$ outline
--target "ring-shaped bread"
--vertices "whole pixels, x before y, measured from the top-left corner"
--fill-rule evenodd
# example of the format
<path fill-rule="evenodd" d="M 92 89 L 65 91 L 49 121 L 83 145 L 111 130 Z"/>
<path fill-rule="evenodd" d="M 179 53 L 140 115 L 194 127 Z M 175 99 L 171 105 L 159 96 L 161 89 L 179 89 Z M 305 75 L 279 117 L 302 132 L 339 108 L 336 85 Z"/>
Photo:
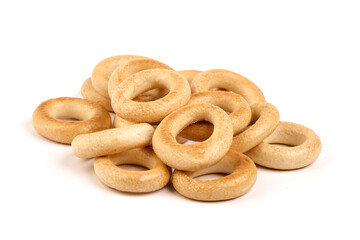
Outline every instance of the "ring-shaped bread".
<path fill-rule="evenodd" d="M 248 157 L 242 154 L 231 151 L 230 150 L 218 163 L 208 168 L 197 171 L 185 171 L 175 170 L 172 177 L 172 183 L 177 192 L 186 197 L 192 199 L 204 201 L 218 201 L 236 198 L 246 193 L 251 189 L 255 182 L 257 177 L 257 170 L 253 161 Z M 212 173 L 224 173 L 229 175 L 216 179 L 210 180 L 199 180 L 193 178 Z"/>
<path fill-rule="evenodd" d="M 67 144 L 71 144 L 72 141 L 77 135 L 94 132 L 110 128 L 111 124 L 111 119 L 109 113 L 105 108 L 98 104 L 85 99 L 64 97 L 59 98 L 50 99 L 40 104 L 35 110 L 32 117 L 33 126 L 39 134 L 53 141 Z M 61 118 L 72 118 L 76 120 L 65 120 Z"/>
<path fill-rule="evenodd" d="M 227 90 L 239 94 L 247 100 L 250 106 L 253 104 L 258 103 L 265 102 L 265 97 L 261 91 L 253 82 L 246 78 L 241 75 L 231 71 L 220 69 L 212 69 L 210 70 L 204 71 L 198 74 L 191 83 L 191 88 L 193 93 L 209 91 L 214 88 L 218 88 Z"/>
<path fill-rule="evenodd" d="M 230 118 L 226 112 L 217 106 L 209 104 L 191 104 L 178 109 L 163 119 L 155 131 L 152 143 L 154 150 L 158 157 L 167 165 L 176 169 L 190 171 L 198 170 L 215 164 L 226 154 L 229 149 L 232 142 L 233 132 Z M 214 125 L 214 129 L 212 135 L 205 141 L 189 145 L 183 145 L 178 143 L 175 138 L 179 133 L 183 129 L 190 124 L 202 120 L 206 120 Z"/>
<path fill-rule="evenodd" d="M 92 72 L 91 78 L 92 84 L 95 90 L 103 96 L 109 98 L 108 91 L 108 82 L 111 75 L 114 70 L 118 67 L 124 65 L 128 62 L 132 60 L 139 59 L 147 59 L 146 57 L 134 55 L 117 55 L 104 59 L 98 63 L 97 63 Z"/>
<path fill-rule="evenodd" d="M 209 92 L 204 92 L 193 94 L 190 99 L 187 105 L 198 103 L 206 103 L 215 105 L 223 109 L 228 112 L 232 123 L 234 135 L 238 134 L 242 131 L 249 125 L 251 118 L 251 111 L 250 107 L 248 103 L 241 95 L 229 92 L 223 91 L 207 91 Z M 191 125 L 184 129 L 180 134 L 184 138 L 195 141 L 203 141 L 211 136 L 213 129 L 213 125 L 209 123 L 203 122 L 199 122 Z"/>
<path fill-rule="evenodd" d="M 170 113 L 183 106 L 189 101 L 191 94 L 190 86 L 185 78 L 175 71 L 164 69 L 152 69 L 139 72 L 132 75 L 126 79 L 119 85 L 116 88 L 111 98 L 111 102 L 114 112 L 121 117 L 127 120 L 140 123 L 141 122 L 154 123 L 159 122 Z M 138 102 L 131 100 L 147 90 L 154 88 L 165 88 L 169 90 L 169 93 L 165 96 L 157 100 L 146 102 Z"/>
<path fill-rule="evenodd" d="M 160 161 L 151 148 L 137 148 L 116 154 L 95 158 L 94 163 L 94 167 L 95 173 L 101 182 L 111 188 L 121 191 L 139 193 L 156 191 L 166 186 L 170 179 L 171 173 L 171 169 Z M 133 164 L 142 166 L 150 169 L 146 171 L 132 171 L 123 169 L 117 166 L 124 164 Z"/>
<path fill-rule="evenodd" d="M 74 155 L 80 158 L 90 158 L 107 155 L 114 154 L 127 150 L 146 146 L 150 144 L 152 140 L 154 129 L 150 124 L 144 123 L 135 124 L 118 128 L 113 128 L 91 133 L 79 135 L 74 138 L 71 144 L 72 151 Z"/>
<path fill-rule="evenodd" d="M 108 82 L 108 92 L 111 99 L 111 97 L 116 87 L 127 78 L 133 74 L 134 74 L 141 71 L 151 69 L 163 69 L 174 70 L 167 65 L 163 63 L 153 59 L 136 59 L 128 62 L 127 64 L 121 65 L 114 70 L 111 75 Z M 149 93 L 148 91 L 147 95 L 157 95 L 162 94 L 162 96 L 166 95 L 168 91 L 155 91 L 153 90 Z"/>
<path fill-rule="evenodd" d="M 321 150 L 321 141 L 317 134 L 312 130 L 302 125 L 289 122 L 280 122 L 274 132 L 261 143 L 244 154 L 252 158 L 256 164 L 266 167 L 275 169 L 288 170 L 301 168 L 309 165 L 315 161 L 319 155 Z M 284 144 L 290 146 L 278 146 L 272 144 Z"/>
<path fill-rule="evenodd" d="M 110 98 L 105 97 L 100 94 L 96 91 L 92 85 L 91 80 L 91 78 L 87 78 L 82 85 L 81 90 L 81 94 L 85 100 L 86 99 L 87 99 L 93 102 L 97 103 L 101 105 L 107 110 L 111 112 L 113 112 L 111 104 Z"/>
<path fill-rule="evenodd" d="M 251 125 L 246 129 L 238 135 L 234 136 L 232 144 L 231 149 L 240 153 L 243 153 L 249 150 L 259 144 L 274 131 L 278 124 L 280 120 L 280 116 L 279 112 L 275 106 L 269 103 L 261 103 L 257 104 L 251 105 L 252 116 Z"/>

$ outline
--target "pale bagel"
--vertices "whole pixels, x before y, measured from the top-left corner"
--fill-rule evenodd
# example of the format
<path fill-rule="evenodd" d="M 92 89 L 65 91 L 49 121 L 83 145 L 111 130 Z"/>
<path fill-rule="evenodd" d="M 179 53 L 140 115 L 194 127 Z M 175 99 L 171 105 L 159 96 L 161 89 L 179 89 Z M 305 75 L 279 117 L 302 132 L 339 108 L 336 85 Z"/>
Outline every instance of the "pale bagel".
<path fill-rule="evenodd" d="M 150 70 L 146 70 L 133 74 L 116 87 L 115 91 L 112 96 L 111 101 L 112 107 L 116 114 L 125 119 L 134 122 L 141 122 L 154 123 L 159 122 L 166 116 L 173 111 L 184 105 L 189 101 L 191 93 L 190 87 L 186 79 L 179 74 L 177 72 L 165 69 L 152 69 Z M 144 102 L 136 102 L 131 99 L 146 91 L 154 88 L 164 88 L 169 89 L 169 93 L 164 97 L 154 101 Z"/>
<path fill-rule="evenodd" d="M 157 156 L 156 156 L 151 148 L 138 148 L 103 157 L 95 158 L 94 163 L 94 167 L 95 173 L 101 182 L 110 187 L 123 192 L 150 192 L 158 190 L 164 187 L 169 182 L 171 174 L 171 169 L 161 162 Z M 133 164 L 140 165 L 149 169 L 146 171 L 132 171 L 123 169 L 117 166 L 122 164 Z"/>
<path fill-rule="evenodd" d="M 248 156 L 231 151 L 229 151 L 218 163 L 208 168 L 198 171 L 186 172 L 178 170 L 173 171 L 172 183 L 175 189 L 182 195 L 188 198 L 203 201 L 215 201 L 226 200 L 236 198 L 248 192 L 255 183 L 257 176 L 257 171 L 254 163 Z M 193 178 L 210 173 L 224 173 L 229 175 L 217 179 L 204 181 L 195 179 Z"/>
<path fill-rule="evenodd" d="M 226 112 L 217 106 L 209 104 L 192 104 L 183 107 L 173 112 L 161 121 L 154 134 L 152 144 L 155 152 L 160 159 L 167 165 L 176 169 L 190 171 L 197 170 L 208 167 L 215 164 L 217 162 L 226 154 L 232 142 L 233 132 L 230 118 Z M 177 143 L 175 138 L 182 129 L 191 124 L 201 120 L 205 120 L 211 122 L 214 126 L 213 134 L 206 141 L 190 145 L 184 145 Z"/>
<path fill-rule="evenodd" d="M 255 163 L 265 167 L 284 170 L 288 170 L 300 168 L 307 166 L 314 162 L 317 158 L 321 150 L 321 143 L 320 139 L 316 133 L 310 129 L 302 125 L 289 122 L 280 122 L 274 132 L 258 145 L 245 153 L 245 154 L 253 159 Z M 272 145 L 273 144 L 281 144 L 290 145 L 289 147 Z"/>
<path fill-rule="evenodd" d="M 109 113 L 105 108 L 98 104 L 85 99 L 64 97 L 60 97 L 62 98 L 50 99 L 40 104 L 35 110 L 32 117 L 33 125 L 37 132 L 49 139 L 60 143 L 71 144 L 72 141 L 77 135 L 94 132 L 110 128 L 111 124 L 111 119 Z M 77 120 L 63 120 L 60 118 L 73 118 Z"/>

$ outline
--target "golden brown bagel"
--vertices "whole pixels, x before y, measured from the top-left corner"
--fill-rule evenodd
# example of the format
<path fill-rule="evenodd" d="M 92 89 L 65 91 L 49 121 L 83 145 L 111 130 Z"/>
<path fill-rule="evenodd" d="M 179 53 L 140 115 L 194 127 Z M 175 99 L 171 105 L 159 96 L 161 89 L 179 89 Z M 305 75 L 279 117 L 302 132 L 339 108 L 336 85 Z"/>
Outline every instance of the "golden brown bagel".
<path fill-rule="evenodd" d="M 191 93 L 189 84 L 184 77 L 177 73 L 177 72 L 165 69 L 152 69 L 150 70 L 144 70 L 134 74 L 129 77 L 119 85 L 116 88 L 112 96 L 111 100 L 112 107 L 116 114 L 125 119 L 134 122 L 141 122 L 154 123 L 159 122 L 170 113 L 180 107 L 185 105 L 189 101 Z M 146 102 L 136 102 L 131 99 L 146 91 L 154 88 L 164 88 L 169 89 L 169 93 L 164 97 L 154 101 Z"/>
<path fill-rule="evenodd" d="M 315 161 L 320 153 L 321 149 L 321 143 L 320 139 L 316 133 L 310 129 L 302 125 L 289 122 L 280 122 L 274 132 L 261 143 L 247 152 L 245 154 L 253 159 L 254 162 L 262 166 L 277 169 L 288 170 L 301 168 L 309 165 Z M 289 147 L 272 145 L 273 144 L 281 144 L 290 145 Z"/>
<path fill-rule="evenodd" d="M 214 88 L 219 88 L 228 90 L 233 92 L 239 94 L 247 100 L 250 106 L 253 104 L 258 103 L 265 102 L 264 96 L 260 89 L 252 82 L 248 79 L 236 73 L 227 70 L 217 69 L 210 70 L 204 71 L 197 75 L 191 83 L 191 88 L 193 93 L 208 91 Z"/>
<path fill-rule="evenodd" d="M 76 98 L 62 97 L 63 98 L 50 99 L 40 104 L 35 110 L 32 117 L 33 126 L 39 134 L 51 140 L 62 143 L 71 144 L 72 140 L 78 135 L 86 133 L 94 132 L 110 128 L 111 124 L 111 119 L 109 114 L 105 108 L 98 104 L 85 99 Z M 73 118 L 79 121 L 73 121 L 61 120 L 61 118 Z"/>
<path fill-rule="evenodd" d="M 114 70 L 109 79 L 108 84 L 108 92 L 110 97 L 111 97 L 116 87 L 127 78 L 133 74 L 134 74 L 141 71 L 151 69 L 163 69 L 174 70 L 165 64 L 155 60 L 151 59 L 136 59 L 128 62 L 127 64 L 121 65 Z M 162 91 L 155 91 L 156 96 L 157 95 L 162 93 Z M 163 96 L 167 94 L 167 91 L 161 95 Z M 149 95 L 153 95 L 150 93 L 146 94 Z"/>
<path fill-rule="evenodd" d="M 225 110 L 226 112 L 230 112 L 229 116 L 231 120 L 233 128 L 234 135 L 239 133 L 247 127 L 250 122 L 251 118 L 251 110 L 249 105 L 245 99 L 239 95 L 230 92 L 220 91 L 207 91 L 209 92 L 204 92 L 193 94 L 190 99 L 187 105 L 198 103 L 204 103 L 213 104 Z M 190 140 L 197 141 L 203 141 L 211 136 L 213 129 L 213 125 L 209 123 L 204 122 L 196 123 L 189 126 L 183 130 L 179 135 Z"/>
<path fill-rule="evenodd" d="M 161 122 L 155 131 L 152 142 L 154 150 L 158 157 L 167 165 L 176 169 L 190 171 L 197 170 L 211 166 L 220 160 L 226 153 L 228 151 L 232 141 L 233 132 L 230 118 L 226 112 L 217 106 L 209 104 L 192 104 L 183 107 L 173 112 L 161 121 Z M 184 145 L 177 143 L 175 138 L 181 130 L 190 124 L 201 120 L 205 120 L 211 122 L 214 126 L 213 134 L 206 141 L 190 145 Z"/>
<path fill-rule="evenodd" d="M 146 146 L 150 144 L 152 140 L 154 129 L 150 124 L 144 123 L 134 124 L 129 126 L 125 126 L 120 128 L 116 128 L 108 129 L 92 133 L 84 134 L 76 136 L 73 140 L 71 146 L 73 152 L 77 157 L 82 158 L 90 158 L 107 155 L 118 153 L 127 150 Z"/>
<path fill-rule="evenodd" d="M 252 114 L 252 122 L 255 124 L 250 125 L 246 130 L 235 136 L 234 135 L 233 142 L 231 148 L 235 151 L 242 153 L 247 151 L 259 144 L 268 136 L 274 131 L 279 122 L 280 118 L 279 112 L 275 106 L 269 103 L 258 103 L 260 104 L 255 104 L 251 106 Z"/>
<path fill-rule="evenodd" d="M 100 180 L 102 182 L 106 185 L 117 190 L 125 192 L 150 192 L 158 190 L 164 187 L 169 182 L 172 170 L 160 161 L 151 148 L 138 148 L 116 154 L 103 157 L 95 158 L 94 165 L 94 169 L 97 176 Z M 133 164 L 140 165 L 149 169 L 146 171 L 132 171 L 123 169 L 116 166 L 122 164 Z"/>
<path fill-rule="evenodd" d="M 101 105 L 107 110 L 113 112 L 111 105 L 111 103 L 110 98 L 105 97 L 98 93 L 93 87 L 91 83 L 91 78 L 89 78 L 85 80 L 81 88 L 81 93 L 84 99 L 87 99 L 93 102 L 97 103 Z"/>
<path fill-rule="evenodd" d="M 118 67 L 125 64 L 130 61 L 132 60 L 139 59 L 144 59 L 147 57 L 132 55 L 116 55 L 118 56 L 114 56 L 104 59 L 98 63 L 96 65 L 93 70 L 91 78 L 94 89 L 103 96 L 109 98 L 108 91 L 108 82 L 111 75 L 114 70 Z"/>
<path fill-rule="evenodd" d="M 256 181 L 257 173 L 256 167 L 253 161 L 248 157 L 242 154 L 237 153 L 233 151 L 229 151 L 218 163 L 208 168 L 197 171 L 190 172 L 186 172 L 178 170 L 173 171 L 172 183 L 175 189 L 182 195 L 188 198 L 204 201 L 216 201 L 232 199 L 241 196 L 249 191 Z M 209 174 L 210 173 L 224 173 L 229 175 L 217 179 L 204 181 L 195 179 L 193 178 L 203 175 Z"/>

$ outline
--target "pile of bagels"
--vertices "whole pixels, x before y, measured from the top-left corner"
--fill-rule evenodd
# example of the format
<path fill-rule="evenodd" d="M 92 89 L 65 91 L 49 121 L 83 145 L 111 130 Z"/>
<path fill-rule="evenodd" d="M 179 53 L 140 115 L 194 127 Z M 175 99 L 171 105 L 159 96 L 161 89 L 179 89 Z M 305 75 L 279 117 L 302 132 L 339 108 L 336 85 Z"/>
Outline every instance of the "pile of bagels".
<path fill-rule="evenodd" d="M 256 164 L 268 168 L 286 170 L 302 168 L 311 164 L 316 160 L 321 150 L 321 141 L 315 132 L 300 124 L 280 121 L 279 111 L 275 106 L 267 102 L 261 90 L 250 80 L 234 72 L 221 69 L 213 69 L 205 71 L 190 70 L 176 71 L 162 62 L 146 57 L 131 55 L 117 55 L 102 60 L 94 67 L 91 77 L 84 82 L 81 88 L 82 98 L 62 97 L 48 100 L 40 104 L 35 110 L 32 118 L 34 127 L 39 134 L 53 141 L 71 145 L 72 152 L 79 158 L 94 158 L 94 170 L 100 181 L 109 187 L 124 192 L 151 192 L 161 189 L 171 182 L 176 191 L 187 198 L 204 201 L 218 201 L 236 198 L 248 192 L 255 183 L 257 175 Z M 200 180 L 195 178 L 212 173 L 222 173 L 227 175 L 213 180 Z M 148 169 L 144 171 L 127 170 L 118 166 L 125 164 L 139 165 Z"/>

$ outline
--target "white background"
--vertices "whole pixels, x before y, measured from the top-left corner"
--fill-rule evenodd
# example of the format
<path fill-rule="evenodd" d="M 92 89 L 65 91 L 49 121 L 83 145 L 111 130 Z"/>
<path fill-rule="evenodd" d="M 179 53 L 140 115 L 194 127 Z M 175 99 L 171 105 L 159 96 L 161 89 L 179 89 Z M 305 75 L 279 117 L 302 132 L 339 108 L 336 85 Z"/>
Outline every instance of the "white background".
<path fill-rule="evenodd" d="M 261 1 L 153 1 L 33 1 L 0 1 L 1 140 L 0 207 L 0 239 L 7 239 L 185 239 L 265 239 L 310 239 L 332 237 L 347 239 L 359 239 L 359 166 L 359 125 L 360 9 L 357 1 Z M 276 171 L 258 167 L 258 180 L 248 194 L 234 200 L 212 203 L 199 202 L 184 198 L 168 187 L 154 193 L 138 195 L 121 193 L 108 188 L 99 181 L 93 171 L 93 160 L 84 160 L 74 157 L 69 146 L 48 141 L 37 134 L 32 127 L 31 116 L 37 105 L 50 98 L 66 96 L 79 97 L 81 84 L 89 76 L 95 64 L 104 58 L 119 54 L 138 54 L 159 60 L 178 70 L 189 69 L 205 70 L 213 68 L 223 68 L 242 74 L 256 83 L 265 94 L 267 100 L 279 108 L 281 120 L 296 122 L 312 128 L 321 138 L 324 147 L 317 161 L 309 167 L 294 171 Z"/>

